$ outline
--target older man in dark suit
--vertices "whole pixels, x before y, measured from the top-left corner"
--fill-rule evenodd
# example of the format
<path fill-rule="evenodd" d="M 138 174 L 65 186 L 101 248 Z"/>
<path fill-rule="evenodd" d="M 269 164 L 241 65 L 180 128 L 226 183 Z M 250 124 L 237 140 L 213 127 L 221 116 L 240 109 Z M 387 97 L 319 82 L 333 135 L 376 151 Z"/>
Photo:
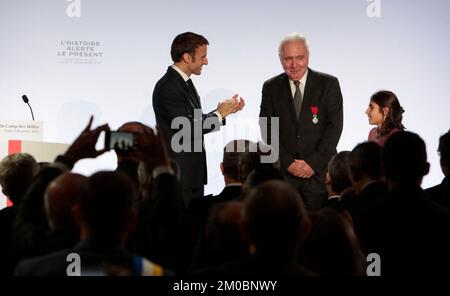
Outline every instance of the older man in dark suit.
<path fill-rule="evenodd" d="M 207 182 L 206 155 L 203 145 L 203 134 L 218 130 L 225 122 L 225 117 L 242 109 L 244 105 L 244 101 L 236 95 L 218 104 L 217 109 L 207 114 L 202 114 L 200 98 L 190 78 L 191 74 L 200 75 L 203 66 L 208 64 L 207 53 L 207 47 L 209 43 L 205 37 L 191 32 L 186 32 L 175 37 L 171 47 L 171 56 L 174 64 L 169 67 L 165 75 L 157 82 L 153 94 L 153 106 L 157 124 L 161 130 L 171 158 L 179 164 L 183 196 L 186 205 L 192 198 L 204 196 L 204 186 Z"/>
<path fill-rule="evenodd" d="M 329 161 L 336 152 L 336 148 L 342 131 L 343 123 L 343 115 L 342 96 L 338 79 L 330 75 L 314 71 L 308 67 L 309 59 L 308 43 L 304 37 L 294 33 L 283 39 L 279 47 L 279 57 L 285 72 L 266 81 L 263 86 L 260 110 L 260 123 L 262 136 L 265 142 L 275 148 L 279 143 L 279 150 L 280 168 L 291 184 L 298 188 L 308 209 L 318 209 L 327 201 L 327 193 L 324 183 L 324 172 Z M 279 117 L 279 128 L 272 126 L 272 119 Z M 263 123 L 267 119 L 267 125 Z"/>

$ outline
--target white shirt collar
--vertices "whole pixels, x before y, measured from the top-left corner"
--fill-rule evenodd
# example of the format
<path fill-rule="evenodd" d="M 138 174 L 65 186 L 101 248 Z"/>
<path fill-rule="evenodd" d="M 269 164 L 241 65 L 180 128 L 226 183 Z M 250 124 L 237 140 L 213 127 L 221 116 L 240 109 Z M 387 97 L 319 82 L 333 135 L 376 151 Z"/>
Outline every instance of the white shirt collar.
<path fill-rule="evenodd" d="M 307 68 L 307 70 L 303 76 L 299 81 L 300 81 L 300 90 L 303 96 L 307 79 L 308 71 L 309 71 Z M 293 80 L 289 79 L 290 86 L 291 88 L 292 95 L 294 98 L 295 90 L 296 88 Z"/>
<path fill-rule="evenodd" d="M 334 199 L 338 199 L 338 200 L 342 197 L 339 195 L 331 195 L 333 196 L 329 196 L 328 199 L 329 200 Z"/>
<path fill-rule="evenodd" d="M 181 75 L 181 76 L 184 80 L 185 81 L 189 80 L 190 79 L 188 75 L 185 74 L 187 73 L 184 73 L 181 69 L 174 65 L 170 66 Z"/>

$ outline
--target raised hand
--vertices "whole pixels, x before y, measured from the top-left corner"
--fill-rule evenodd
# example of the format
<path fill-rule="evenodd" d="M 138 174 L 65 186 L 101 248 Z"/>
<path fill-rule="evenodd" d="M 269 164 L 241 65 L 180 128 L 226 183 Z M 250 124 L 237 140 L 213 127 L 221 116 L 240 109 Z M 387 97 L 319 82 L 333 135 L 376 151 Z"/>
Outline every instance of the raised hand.
<path fill-rule="evenodd" d="M 80 134 L 69 147 L 64 156 L 70 160 L 75 163 L 79 160 L 86 158 L 95 158 L 107 151 L 106 149 L 98 150 L 95 147 L 98 140 L 99 136 L 102 131 L 109 131 L 110 129 L 107 123 L 91 130 L 93 120 L 93 116 L 91 116 L 88 124 L 84 130 Z"/>

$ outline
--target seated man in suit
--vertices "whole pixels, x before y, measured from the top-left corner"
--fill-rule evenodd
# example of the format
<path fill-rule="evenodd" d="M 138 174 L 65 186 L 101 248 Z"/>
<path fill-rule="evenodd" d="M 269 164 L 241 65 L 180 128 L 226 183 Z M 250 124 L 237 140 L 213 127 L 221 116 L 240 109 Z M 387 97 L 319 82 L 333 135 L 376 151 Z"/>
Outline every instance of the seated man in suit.
<path fill-rule="evenodd" d="M 246 140 L 233 140 L 226 145 L 223 149 L 223 159 L 220 165 L 220 168 L 223 175 L 225 186 L 221 193 L 215 196 L 209 195 L 204 197 L 200 197 L 192 199 L 188 206 L 187 224 L 189 229 L 187 232 L 187 239 L 191 248 L 197 247 L 201 253 L 204 247 L 203 244 L 205 239 L 205 228 L 210 214 L 213 208 L 220 204 L 240 198 L 242 185 L 241 178 L 241 166 L 243 157 L 248 153 L 249 149 L 250 141 Z M 203 254 L 198 254 L 196 255 L 200 256 Z M 200 243 L 197 242 L 200 238 Z"/>
<path fill-rule="evenodd" d="M 348 170 L 349 162 L 349 151 L 342 151 L 337 154 L 330 160 L 326 174 L 325 181 L 326 186 L 328 194 L 328 199 L 325 205 L 327 207 L 336 208 L 338 204 L 341 197 L 342 192 L 350 187 L 351 187 L 351 183 L 349 174 Z"/>
<path fill-rule="evenodd" d="M 380 244 L 379 253 L 382 263 L 381 275 L 414 274 L 449 274 L 450 255 L 448 251 L 450 246 L 447 236 L 450 225 L 450 214 L 444 209 L 430 201 L 428 197 L 421 187 L 422 180 L 429 170 L 425 143 L 417 134 L 401 131 L 390 136 L 383 147 L 382 156 L 382 163 L 389 188 L 389 193 L 384 206 L 377 216 L 379 233 L 378 240 Z"/>
<path fill-rule="evenodd" d="M 226 145 L 223 149 L 223 158 L 220 164 L 220 169 L 222 173 L 225 185 L 224 189 L 217 195 L 213 196 L 211 195 L 200 198 L 193 199 L 191 205 L 188 209 L 206 208 L 206 213 L 211 206 L 215 204 L 232 200 L 237 198 L 240 196 L 242 184 L 241 175 L 241 168 L 242 160 L 248 152 L 251 141 L 247 140 L 233 140 Z"/>
<path fill-rule="evenodd" d="M 39 171 L 39 166 L 34 157 L 26 153 L 15 153 L 17 154 L 8 155 L 0 161 L 0 183 L 3 193 L 9 198 L 13 205 L 0 210 L 0 237 L 2 241 L 0 245 L 0 275 L 11 275 L 13 270 L 14 261 L 11 257 L 11 238 L 14 221 L 17 215 L 18 210 L 26 191 Z"/>
<path fill-rule="evenodd" d="M 439 144 L 438 149 L 440 156 L 440 164 L 444 177 L 442 183 L 433 187 L 427 189 L 426 191 L 430 198 L 439 204 L 445 207 L 450 209 L 450 130 L 439 138 Z"/>
<path fill-rule="evenodd" d="M 327 164 L 336 151 L 336 147 L 340 138 L 343 126 L 343 115 L 342 96 L 338 79 L 330 75 L 318 72 L 308 68 L 309 58 L 309 50 L 307 40 L 295 32 L 281 40 L 279 48 L 279 57 L 285 72 L 266 81 L 263 86 L 260 110 L 260 120 L 261 134 L 264 141 L 275 148 L 279 146 L 280 169 L 285 174 L 287 179 L 300 193 L 308 209 L 318 209 L 324 205 L 328 196 L 324 182 L 324 175 Z M 278 117 L 278 126 L 272 126 L 272 121 Z"/>
<path fill-rule="evenodd" d="M 339 209 L 348 211 L 352 219 L 355 231 L 360 241 L 362 248 L 366 255 L 376 251 L 378 241 L 375 239 L 374 234 L 378 225 L 378 218 L 382 206 L 385 205 L 385 201 L 388 191 L 387 184 L 383 181 L 381 169 L 381 146 L 375 142 L 364 142 L 359 144 L 350 152 L 349 159 L 349 169 L 351 182 L 353 190 L 352 194 L 344 194 L 340 202 Z"/>

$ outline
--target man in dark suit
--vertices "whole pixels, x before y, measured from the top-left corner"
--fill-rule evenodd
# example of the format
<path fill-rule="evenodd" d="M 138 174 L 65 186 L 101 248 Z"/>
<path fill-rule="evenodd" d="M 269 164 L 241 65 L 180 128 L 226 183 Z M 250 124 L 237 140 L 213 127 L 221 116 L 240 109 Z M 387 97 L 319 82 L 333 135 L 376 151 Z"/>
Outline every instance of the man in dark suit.
<path fill-rule="evenodd" d="M 414 275 L 449 274 L 450 254 L 450 243 L 447 238 L 450 227 L 450 215 L 447 210 L 431 202 L 421 186 L 423 178 L 429 171 L 425 142 L 416 134 L 410 132 L 402 131 L 390 136 L 383 147 L 381 158 L 383 170 L 388 184 L 389 190 L 385 205 L 381 209 L 377 216 L 379 221 L 376 229 L 378 233 L 373 238 L 378 240 L 379 251 L 377 251 L 381 259 L 381 275 Z"/>
<path fill-rule="evenodd" d="M 433 187 L 427 189 L 426 192 L 430 197 L 434 201 L 443 206 L 450 209 L 450 130 L 441 136 L 439 140 L 439 144 L 438 149 L 440 156 L 440 165 L 443 173 L 445 177 L 440 184 Z"/>
<path fill-rule="evenodd" d="M 333 156 L 328 165 L 325 179 L 326 187 L 328 194 L 328 199 L 324 206 L 325 207 L 329 207 L 333 209 L 338 209 L 340 200 L 343 192 L 348 189 L 351 185 L 350 177 L 348 172 L 349 160 L 350 151 L 342 151 Z"/>
<path fill-rule="evenodd" d="M 249 149 L 250 140 L 233 140 L 226 145 L 223 150 L 223 160 L 220 166 L 224 178 L 225 186 L 221 193 L 215 196 L 209 195 L 191 200 L 187 210 L 187 232 L 186 230 L 188 245 L 192 248 L 189 252 L 195 252 L 198 254 L 192 253 L 197 257 L 196 261 L 202 261 L 210 254 L 205 254 L 204 250 L 209 239 L 206 234 L 207 223 L 214 208 L 231 201 L 240 198 L 242 185 L 240 175 L 242 159 Z M 198 262 L 194 262 L 195 266 Z"/>
<path fill-rule="evenodd" d="M 217 109 L 207 114 L 202 114 L 200 98 L 190 78 L 191 74 L 200 75 L 203 65 L 208 65 L 207 52 L 208 40 L 202 36 L 191 32 L 186 32 L 175 37 L 171 47 L 171 56 L 174 64 L 169 67 L 165 75 L 157 82 L 153 94 L 153 106 L 157 123 L 163 134 L 171 158 L 178 163 L 180 169 L 183 198 L 186 204 L 193 198 L 204 196 L 204 186 L 207 182 L 206 155 L 203 145 L 203 134 L 218 130 L 225 122 L 225 117 L 242 109 L 244 105 L 242 98 L 238 101 L 238 94 L 218 104 Z"/>
<path fill-rule="evenodd" d="M 336 148 L 342 131 L 343 123 L 343 115 L 342 96 L 338 79 L 330 75 L 314 71 L 308 67 L 309 57 L 308 45 L 305 38 L 295 33 L 283 39 L 279 47 L 279 55 L 281 63 L 285 72 L 266 81 L 263 86 L 260 113 L 260 119 L 261 133 L 264 141 L 275 149 L 279 146 L 280 168 L 291 184 L 298 188 L 308 209 L 318 209 L 327 201 L 327 193 L 324 183 L 324 172 L 329 161 L 336 152 Z M 271 120 L 276 117 L 280 118 L 278 127 L 272 125 Z M 267 124 L 263 124 L 266 119 Z"/>
<path fill-rule="evenodd" d="M 380 243 L 376 236 L 379 226 L 380 214 L 387 205 L 388 186 L 383 180 L 381 164 L 381 159 L 382 147 L 377 143 L 372 141 L 368 141 L 358 144 L 350 153 L 348 167 L 353 191 L 348 191 L 344 193 L 340 201 L 339 209 L 342 211 L 347 211 L 350 215 L 352 219 L 355 232 L 360 242 L 361 248 L 366 255 L 377 251 Z"/>

